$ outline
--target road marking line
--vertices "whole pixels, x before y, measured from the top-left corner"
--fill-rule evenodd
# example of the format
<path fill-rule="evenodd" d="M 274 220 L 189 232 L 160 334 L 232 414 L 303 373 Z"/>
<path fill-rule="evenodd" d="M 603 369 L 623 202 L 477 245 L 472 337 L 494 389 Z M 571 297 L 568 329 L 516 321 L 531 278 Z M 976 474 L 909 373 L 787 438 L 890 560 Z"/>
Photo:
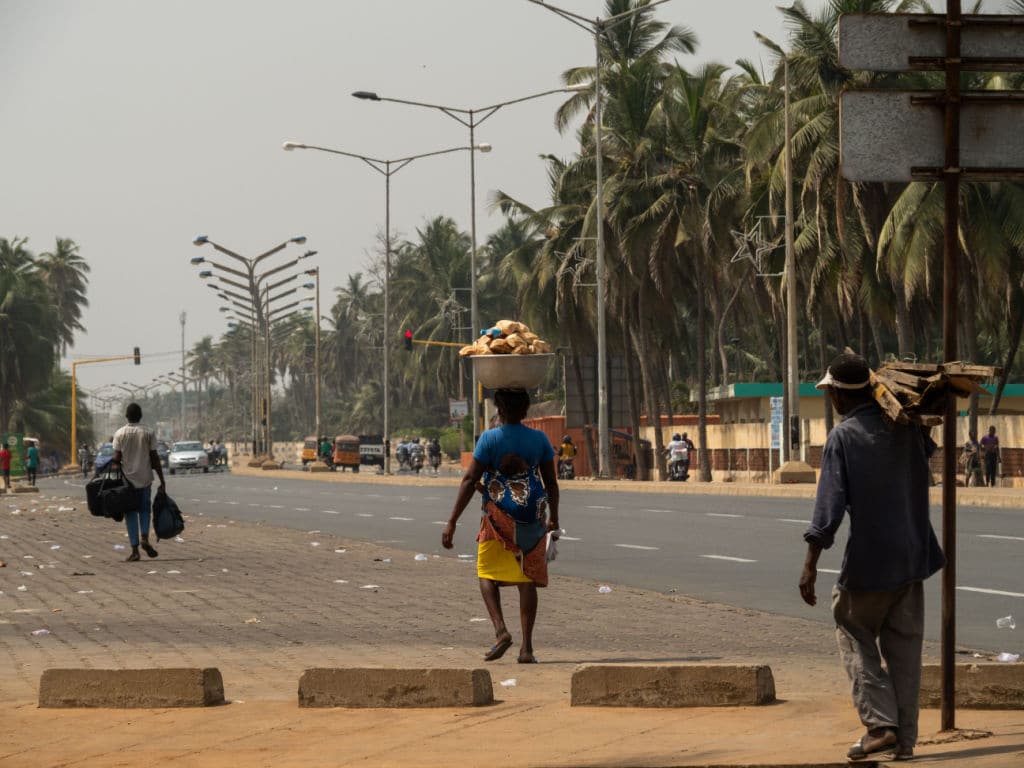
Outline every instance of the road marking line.
<path fill-rule="evenodd" d="M 369 513 L 356 513 L 356 516 L 368 518 L 373 516 L 373 514 Z"/>
<path fill-rule="evenodd" d="M 589 505 L 585 507 L 586 509 L 607 510 L 614 510 L 615 508 L 611 506 Z"/>
<path fill-rule="evenodd" d="M 811 522 L 810 520 L 792 519 L 787 518 L 778 519 L 779 522 L 789 523 L 793 523 L 805 525 L 809 525 Z"/>
<path fill-rule="evenodd" d="M 818 571 L 823 573 L 836 574 L 838 575 L 841 572 L 838 570 L 821 568 L 817 568 Z"/>
<path fill-rule="evenodd" d="M 638 550 L 653 551 L 659 550 L 659 547 L 639 545 L 627 544 L 615 544 L 614 546 L 621 548 L 634 549 Z"/>
<path fill-rule="evenodd" d="M 756 560 L 737 557 L 717 555 L 701 555 L 702 558 L 744 563 L 753 563 L 757 562 Z"/>
<path fill-rule="evenodd" d="M 718 513 L 706 513 L 706 516 L 728 518 L 742 518 L 746 516 L 740 514 Z"/>
<path fill-rule="evenodd" d="M 283 505 L 268 505 L 268 508 L 275 509 L 284 509 Z"/>
<path fill-rule="evenodd" d="M 957 586 L 956 590 L 1001 596 L 1024 598 L 1024 593 L 1006 591 L 990 589 L 969 587 L 965 586 Z"/>
<path fill-rule="evenodd" d="M 322 510 L 323 515 L 324 514 L 331 514 L 335 515 L 340 514 L 340 512 L 333 510 Z"/>
<path fill-rule="evenodd" d="M 647 508 L 642 510 L 642 511 L 654 513 L 673 513 L 677 511 L 677 510 Z"/>
<path fill-rule="evenodd" d="M 249 503 L 248 506 L 251 507 L 258 507 L 261 506 L 257 503 Z"/>
<path fill-rule="evenodd" d="M 447 525 L 447 521 L 433 521 L 432 524 L 437 525 Z"/>
<path fill-rule="evenodd" d="M 999 535 L 978 535 L 978 538 L 982 538 L 1002 540 L 1024 541 L 1024 537 L 1009 536 Z"/>
<path fill-rule="evenodd" d="M 294 511 L 306 512 L 311 511 L 309 508 L 294 508 Z"/>
<path fill-rule="evenodd" d="M 581 538 L 573 537 L 562 535 L 559 538 L 559 540 L 564 541 L 571 541 L 575 542 L 584 540 Z"/>
<path fill-rule="evenodd" d="M 401 521 L 414 521 L 414 518 L 406 517 L 394 516 L 396 517 L 391 517 L 387 518 L 390 520 Z"/>
<path fill-rule="evenodd" d="M 236 501 L 223 501 L 222 503 L 226 504 L 227 505 L 237 505 L 240 503 Z"/>
<path fill-rule="evenodd" d="M 219 500 L 209 499 L 208 498 L 207 503 L 211 504 L 215 504 L 219 503 Z"/>

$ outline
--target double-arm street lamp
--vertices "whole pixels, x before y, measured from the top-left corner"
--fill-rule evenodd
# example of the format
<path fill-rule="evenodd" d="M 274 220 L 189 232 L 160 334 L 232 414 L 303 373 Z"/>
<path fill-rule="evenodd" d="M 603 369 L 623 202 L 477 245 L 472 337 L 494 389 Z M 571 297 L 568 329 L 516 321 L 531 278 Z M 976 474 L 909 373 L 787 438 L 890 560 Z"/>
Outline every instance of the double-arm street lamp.
<path fill-rule="evenodd" d="M 390 206 L 390 193 L 391 177 L 414 160 L 468 150 L 472 158 L 478 152 L 491 152 L 491 145 L 486 143 L 476 144 L 471 136 L 470 145 L 450 148 L 392 159 L 381 159 L 355 153 L 293 141 L 285 141 L 281 147 L 286 151 L 298 149 L 309 149 L 361 160 L 383 176 L 385 180 L 385 262 L 383 283 L 384 303 L 383 334 L 383 439 L 385 443 L 385 473 L 390 475 L 390 428 L 389 405 L 390 396 L 389 387 L 389 357 L 390 339 L 389 316 L 389 293 L 391 250 Z M 319 308 L 317 314 L 317 323 L 319 327 Z"/>
<path fill-rule="evenodd" d="M 315 326 L 314 353 L 315 351 L 314 370 L 314 433 L 318 447 L 321 436 L 321 371 L 320 348 L 320 281 L 319 266 L 305 271 L 306 274 L 315 278 L 315 307 L 314 312 Z"/>
<path fill-rule="evenodd" d="M 270 320 L 265 314 L 262 301 L 263 281 L 295 265 L 303 259 L 314 255 L 316 251 L 308 251 L 290 261 L 259 273 L 256 268 L 267 259 L 292 244 L 303 244 L 307 241 L 305 235 L 291 238 L 252 258 L 245 257 L 215 242 L 205 235 L 199 235 L 192 241 L 195 246 L 210 245 L 216 250 L 239 264 L 240 268 L 220 263 L 202 256 L 194 257 L 190 260 L 193 265 L 208 264 L 218 271 L 217 278 L 221 282 L 246 292 L 229 294 L 241 301 L 236 304 L 251 315 L 254 328 L 264 327 Z M 258 377 L 254 375 L 252 379 L 252 447 L 254 456 L 258 453 L 258 446 L 260 398 Z M 256 371 L 257 359 L 256 332 L 252 336 L 252 369 Z M 202 270 L 199 277 L 207 278 L 215 276 L 212 270 Z M 265 436 L 266 445 L 270 446 L 269 419 Z M 225 274 L 240 278 L 236 280 L 229 279 Z M 269 355 L 265 362 L 269 374 Z M 221 292 L 228 292 L 223 287 Z"/>
<path fill-rule="evenodd" d="M 593 35 L 595 52 L 594 101 L 594 130 L 596 177 L 595 202 L 596 221 L 595 254 L 598 359 L 597 363 L 598 395 L 599 477 L 608 477 L 610 473 L 610 446 L 607 380 L 607 342 L 605 297 L 606 287 L 603 218 L 603 186 L 601 133 L 602 129 L 601 52 L 601 39 L 609 30 L 634 17 L 668 1 L 656 0 L 609 17 L 591 19 L 562 9 L 540 0 L 527 0 L 532 3 L 548 10 Z"/>
<path fill-rule="evenodd" d="M 578 85 L 541 92 L 475 109 L 460 108 L 382 96 L 370 91 L 357 91 L 352 94 L 357 99 L 381 102 L 389 102 L 431 109 L 439 111 L 468 128 L 470 146 L 475 145 L 475 131 L 477 127 L 501 108 L 557 93 L 562 93 L 582 89 Z M 477 251 L 475 175 L 475 153 L 470 153 L 471 241 L 470 285 L 471 299 L 471 321 L 473 334 L 478 333 L 481 329 L 478 313 L 476 257 Z M 473 428 L 474 444 L 480 432 L 479 396 L 475 368 L 472 375 Z"/>

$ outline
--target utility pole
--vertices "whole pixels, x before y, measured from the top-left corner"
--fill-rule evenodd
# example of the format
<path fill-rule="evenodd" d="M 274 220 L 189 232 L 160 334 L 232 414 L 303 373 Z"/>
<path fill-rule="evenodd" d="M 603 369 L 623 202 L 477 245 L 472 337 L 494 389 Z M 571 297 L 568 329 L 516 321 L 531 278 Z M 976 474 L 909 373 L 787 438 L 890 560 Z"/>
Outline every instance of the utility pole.
<path fill-rule="evenodd" d="M 186 312 L 182 311 L 179 317 L 181 328 L 181 379 L 182 383 L 181 398 L 181 439 L 187 439 L 186 416 L 186 362 L 185 339 Z"/>

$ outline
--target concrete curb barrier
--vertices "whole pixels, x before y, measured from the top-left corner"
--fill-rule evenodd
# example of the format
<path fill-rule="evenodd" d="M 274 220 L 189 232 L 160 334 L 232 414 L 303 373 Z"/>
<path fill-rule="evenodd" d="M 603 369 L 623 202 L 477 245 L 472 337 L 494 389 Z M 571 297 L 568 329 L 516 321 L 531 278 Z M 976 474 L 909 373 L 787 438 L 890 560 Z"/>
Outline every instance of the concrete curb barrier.
<path fill-rule="evenodd" d="M 352 708 L 395 707 L 457 707 L 480 706 L 493 703 L 493 688 L 489 672 L 484 669 L 455 669 L 449 668 L 415 669 L 359 668 L 314 668 L 305 670 L 299 681 L 298 699 L 300 707 L 348 707 Z"/>
<path fill-rule="evenodd" d="M 972 663 L 955 665 L 956 704 L 958 708 L 972 709 L 1024 710 L 1024 663 Z M 922 669 L 922 680 L 919 701 L 922 708 L 937 708 L 941 706 L 941 665 L 924 665 Z"/>
<path fill-rule="evenodd" d="M 670 707 L 747 706 L 768 704 L 775 701 L 775 686 L 771 669 L 766 665 L 672 665 L 658 666 L 623 664 L 610 665 L 584 664 L 573 673 L 571 687 L 571 706 Z"/>
<path fill-rule="evenodd" d="M 12 487 L 13 493 L 18 494 L 23 494 L 40 493 L 39 488 L 36 486 L 20 485 L 16 485 Z"/>
<path fill-rule="evenodd" d="M 221 674 L 217 668 L 164 668 L 156 669 L 120 670 L 98 669 L 46 669 L 40 679 L 39 708 L 74 708 L 78 707 L 139 708 L 203 707 L 224 704 L 224 689 Z"/>

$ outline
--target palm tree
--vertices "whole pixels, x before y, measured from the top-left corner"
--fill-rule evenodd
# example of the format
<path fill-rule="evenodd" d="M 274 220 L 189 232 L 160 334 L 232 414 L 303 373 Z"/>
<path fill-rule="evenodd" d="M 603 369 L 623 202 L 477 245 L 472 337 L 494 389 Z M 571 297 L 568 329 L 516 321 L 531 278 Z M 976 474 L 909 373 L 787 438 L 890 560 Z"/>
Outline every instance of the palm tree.
<path fill-rule="evenodd" d="M 55 315 L 44 311 L 49 306 L 50 294 L 42 279 L 33 255 L 26 248 L 27 240 L 0 238 L 0 360 L 4 361 L 0 367 L 0 429 L 23 431 L 23 424 L 13 423 L 13 416 L 18 409 L 17 405 L 48 387 L 54 368 L 58 336 Z"/>
<path fill-rule="evenodd" d="M 59 331 L 58 352 L 61 356 L 66 354 L 68 347 L 72 346 L 75 332 L 84 330 L 81 320 L 83 308 L 88 307 L 86 293 L 90 268 L 87 262 L 82 258 L 74 241 L 67 238 L 56 238 L 56 248 L 51 252 L 42 253 L 37 263 L 43 279 L 51 294 Z"/>

